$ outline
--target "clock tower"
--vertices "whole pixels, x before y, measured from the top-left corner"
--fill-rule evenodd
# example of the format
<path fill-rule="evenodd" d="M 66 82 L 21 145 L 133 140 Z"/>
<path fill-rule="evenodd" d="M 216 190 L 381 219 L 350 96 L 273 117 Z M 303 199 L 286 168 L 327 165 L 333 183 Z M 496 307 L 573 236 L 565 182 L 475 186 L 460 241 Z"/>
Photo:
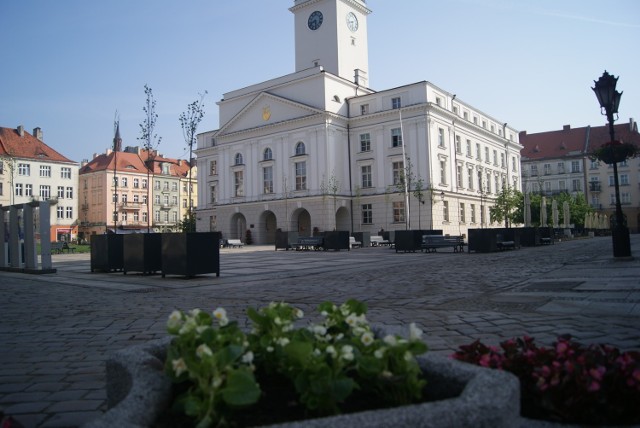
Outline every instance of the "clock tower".
<path fill-rule="evenodd" d="M 296 72 L 313 67 L 321 66 L 327 71 L 364 87 L 368 87 L 368 61 L 367 16 L 371 11 L 367 8 L 364 0 L 295 0 L 295 5 L 289 9 L 295 16 L 295 46 Z"/>

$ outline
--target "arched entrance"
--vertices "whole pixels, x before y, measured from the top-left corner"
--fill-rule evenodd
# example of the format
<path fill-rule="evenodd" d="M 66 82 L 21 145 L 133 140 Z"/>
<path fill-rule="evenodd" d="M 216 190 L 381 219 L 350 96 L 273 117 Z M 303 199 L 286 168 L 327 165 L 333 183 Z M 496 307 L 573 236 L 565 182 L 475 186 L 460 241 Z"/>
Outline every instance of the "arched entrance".
<path fill-rule="evenodd" d="M 300 236 L 312 236 L 311 223 L 311 218 L 310 214 L 307 210 L 303 208 L 299 208 L 292 213 L 292 220 L 293 230 L 297 230 Z"/>
<path fill-rule="evenodd" d="M 275 215 L 272 211 L 266 211 L 261 214 L 259 221 L 259 225 L 264 225 L 264 229 L 261 232 L 260 244 L 275 244 L 276 238 L 277 223 L 277 219 Z"/>
<path fill-rule="evenodd" d="M 244 243 L 245 235 L 245 231 L 247 230 L 247 226 L 246 219 L 244 215 L 240 213 L 235 213 L 231 218 L 231 222 L 229 230 L 229 236 L 225 239 L 241 239 Z"/>
<path fill-rule="evenodd" d="M 336 213 L 336 230 L 343 231 L 351 231 L 351 222 L 348 208 L 340 207 Z"/>

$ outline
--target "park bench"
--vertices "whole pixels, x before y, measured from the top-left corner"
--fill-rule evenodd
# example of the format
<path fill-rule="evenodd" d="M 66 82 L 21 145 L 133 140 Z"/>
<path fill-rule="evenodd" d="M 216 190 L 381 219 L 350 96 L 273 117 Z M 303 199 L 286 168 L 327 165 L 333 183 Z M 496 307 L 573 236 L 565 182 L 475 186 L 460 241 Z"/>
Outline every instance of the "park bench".
<path fill-rule="evenodd" d="M 553 240 L 553 238 L 549 237 L 544 237 L 540 238 L 541 245 L 549 245 L 554 243 Z"/>
<path fill-rule="evenodd" d="M 390 245 L 389 241 L 384 239 L 382 236 L 377 235 L 375 236 L 371 236 L 370 239 L 371 246 L 386 246 Z"/>
<path fill-rule="evenodd" d="M 62 245 L 62 252 L 67 251 L 67 253 L 75 253 L 75 247 L 70 247 L 67 242 L 63 242 Z"/>
<path fill-rule="evenodd" d="M 291 245 L 297 250 L 323 250 L 324 241 L 323 237 L 299 237 L 296 243 Z"/>
<path fill-rule="evenodd" d="M 349 242 L 350 248 L 359 248 L 363 245 L 362 244 L 360 241 L 356 241 L 355 238 L 356 237 L 350 236 L 349 238 Z"/>
<path fill-rule="evenodd" d="M 452 247 L 455 252 L 463 252 L 465 243 L 464 242 L 464 238 L 461 236 L 452 236 L 430 235 L 423 235 L 422 238 L 421 251 L 432 252 L 436 252 L 438 248 L 443 248 Z"/>
<path fill-rule="evenodd" d="M 502 234 L 498 234 L 497 236 L 496 234 L 496 244 L 498 249 L 502 251 L 508 249 L 515 249 L 515 241 L 509 240 L 504 240 L 504 238 Z"/>
<path fill-rule="evenodd" d="M 229 248 L 242 248 L 244 244 L 242 243 L 240 239 L 228 239 L 227 242 L 226 246 Z"/>
<path fill-rule="evenodd" d="M 61 242 L 51 242 L 51 254 L 60 254 L 62 251 L 63 247 L 63 243 Z"/>

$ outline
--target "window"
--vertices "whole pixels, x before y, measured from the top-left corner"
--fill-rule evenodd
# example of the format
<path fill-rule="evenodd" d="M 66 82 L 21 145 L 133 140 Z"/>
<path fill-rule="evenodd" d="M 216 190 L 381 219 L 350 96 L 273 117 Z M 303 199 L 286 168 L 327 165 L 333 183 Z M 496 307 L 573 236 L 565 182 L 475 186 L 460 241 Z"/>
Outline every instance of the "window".
<path fill-rule="evenodd" d="M 485 222 L 485 210 L 484 205 L 481 205 L 480 208 L 480 220 L 482 226 Z"/>
<path fill-rule="evenodd" d="M 271 149 L 266 147 L 263 153 L 263 160 L 265 161 L 272 160 L 273 158 L 273 154 Z"/>
<path fill-rule="evenodd" d="M 476 205 L 474 204 L 470 204 L 470 217 L 471 223 L 476 223 Z"/>
<path fill-rule="evenodd" d="M 156 222 L 160 222 L 160 211 L 155 211 L 154 214 L 154 221 Z"/>
<path fill-rule="evenodd" d="M 466 112 L 463 112 L 463 118 L 466 120 L 468 120 L 468 112 L 464 111 Z"/>
<path fill-rule="evenodd" d="M 478 187 L 478 191 L 482 192 L 483 191 L 482 176 L 482 171 L 478 171 L 477 173 Z"/>
<path fill-rule="evenodd" d="M 17 183 L 16 185 L 15 183 L 15 196 L 22 196 L 23 194 L 23 186 L 21 183 Z"/>
<path fill-rule="evenodd" d="M 499 187 L 500 181 L 498 176 L 495 176 L 494 182 L 494 186 L 495 192 L 496 194 L 500 192 L 500 185 Z"/>
<path fill-rule="evenodd" d="M 234 160 L 234 164 L 237 165 L 242 165 L 243 163 L 243 157 L 241 153 L 236 153 Z"/>
<path fill-rule="evenodd" d="M 558 187 L 561 192 L 564 191 L 566 191 L 566 181 L 564 180 L 560 180 L 558 183 Z"/>
<path fill-rule="evenodd" d="M 501 159 L 501 167 L 504 168 L 506 167 L 505 160 L 505 154 L 503 153 L 502 152 L 500 157 Z"/>
<path fill-rule="evenodd" d="M 531 167 L 531 176 L 537 176 L 538 174 L 538 172 L 537 165 L 532 164 Z"/>
<path fill-rule="evenodd" d="M 436 105 L 441 106 L 441 99 L 440 97 L 436 97 Z"/>
<path fill-rule="evenodd" d="M 142 188 L 145 189 L 147 188 L 148 184 L 147 179 L 142 179 Z"/>
<path fill-rule="evenodd" d="M 217 160 L 211 160 L 209 163 L 210 175 L 217 175 Z"/>
<path fill-rule="evenodd" d="M 172 221 L 173 223 L 177 223 L 178 219 L 178 213 L 175 211 L 173 211 L 172 214 Z"/>
<path fill-rule="evenodd" d="M 139 180 L 138 178 L 134 178 L 133 181 L 133 188 L 139 188 Z"/>
<path fill-rule="evenodd" d="M 161 199 L 160 195 L 155 195 L 154 200 L 156 205 L 159 205 L 161 200 Z"/>
<path fill-rule="evenodd" d="M 50 199 L 51 195 L 51 190 L 50 186 L 46 185 L 40 185 L 39 191 L 39 195 L 41 199 L 42 200 L 46 200 Z"/>
<path fill-rule="evenodd" d="M 369 113 L 369 106 L 368 104 L 364 104 L 360 106 L 360 109 L 361 115 L 365 115 Z"/>
<path fill-rule="evenodd" d="M 366 165 L 361 167 L 361 179 L 362 177 L 361 184 L 362 188 L 368 188 L 372 187 L 372 180 L 371 165 Z"/>
<path fill-rule="evenodd" d="M 183 199 L 182 207 L 185 208 L 187 208 L 187 199 Z"/>
<path fill-rule="evenodd" d="M 64 217 L 64 207 L 60 206 L 57 206 L 56 209 L 56 215 L 57 219 L 63 219 Z"/>
<path fill-rule="evenodd" d="M 133 219 L 135 223 L 139 222 L 139 212 L 137 211 L 136 210 L 133 214 Z"/>
<path fill-rule="evenodd" d="M 551 190 L 551 183 L 550 181 L 546 181 L 545 183 L 544 181 L 545 192 L 550 192 Z"/>
<path fill-rule="evenodd" d="M 399 147 L 403 146 L 401 129 L 399 128 L 392 128 L 391 131 L 392 147 Z"/>
<path fill-rule="evenodd" d="M 393 208 L 393 222 L 396 223 L 401 223 L 405 221 L 405 208 L 404 201 L 396 201 L 398 202 L 393 202 L 392 206 Z"/>
<path fill-rule="evenodd" d="M 460 136 L 456 136 L 455 138 L 455 142 L 456 152 L 459 154 L 463 153 L 462 152 L 461 142 L 461 138 Z"/>
<path fill-rule="evenodd" d="M 441 147 L 445 147 L 444 136 L 444 130 L 443 128 L 439 128 L 438 131 L 438 146 Z"/>
<path fill-rule="evenodd" d="M 580 166 L 580 162 L 578 161 L 572 161 L 571 164 L 571 172 L 573 173 L 577 173 L 581 172 Z"/>
<path fill-rule="evenodd" d="M 66 218 L 68 219 L 72 219 L 73 217 L 73 207 L 66 207 L 65 214 L 66 212 Z"/>
<path fill-rule="evenodd" d="M 263 168 L 263 193 L 265 194 L 269 194 L 273 193 L 274 189 L 273 188 L 273 168 L 272 166 L 268 166 Z"/>
<path fill-rule="evenodd" d="M 19 163 L 18 166 L 18 175 L 25 176 L 30 176 L 30 166 L 29 164 Z"/>
<path fill-rule="evenodd" d="M 164 195 L 163 198 L 163 205 L 166 207 L 168 207 L 169 203 L 169 195 Z"/>
<path fill-rule="evenodd" d="M 239 197 L 243 196 L 244 195 L 243 184 L 243 171 L 235 171 L 234 174 L 234 196 Z"/>
<path fill-rule="evenodd" d="M 512 157 L 512 168 L 513 172 L 517 172 L 518 170 L 518 166 L 517 162 L 516 157 Z"/>
<path fill-rule="evenodd" d="M 449 202 L 447 201 L 443 201 L 443 218 L 444 222 L 449 222 Z"/>
<path fill-rule="evenodd" d="M 581 191 L 581 180 L 579 179 L 573 179 L 572 182 L 572 189 L 574 192 Z"/>
<path fill-rule="evenodd" d="M 302 142 L 298 142 L 295 147 L 295 155 L 302 155 L 306 154 L 306 148 L 304 143 Z"/>
<path fill-rule="evenodd" d="M 137 194 L 133 195 L 133 202 L 136 204 L 140 203 L 139 202 L 139 196 L 140 195 Z"/>
<path fill-rule="evenodd" d="M 620 174 L 619 177 L 619 184 L 624 186 L 629 185 L 629 178 L 628 174 Z"/>
<path fill-rule="evenodd" d="M 51 166 L 43 165 L 41 165 L 40 168 L 40 177 L 51 177 Z"/>
<path fill-rule="evenodd" d="M 177 182 L 173 182 L 171 186 L 171 190 L 173 191 L 177 191 L 178 189 L 178 184 Z"/>
<path fill-rule="evenodd" d="M 161 186 L 161 185 L 159 180 L 155 180 L 154 185 L 154 190 L 160 190 Z"/>
<path fill-rule="evenodd" d="M 493 150 L 493 163 L 496 167 L 498 165 L 497 150 Z"/>
<path fill-rule="evenodd" d="M 145 205 L 147 205 L 148 201 L 147 195 L 143 195 L 142 198 L 142 203 Z"/>
<path fill-rule="evenodd" d="M 620 200 L 621 204 L 630 204 L 631 202 L 631 200 L 630 193 L 626 192 L 621 192 L 620 196 Z"/>
<path fill-rule="evenodd" d="M 614 186 L 615 184 L 615 179 L 613 175 L 610 175 L 608 178 L 609 186 Z"/>
<path fill-rule="evenodd" d="M 32 184 L 26 184 L 25 187 L 25 196 L 33 196 L 33 188 Z"/>
<path fill-rule="evenodd" d="M 148 219 L 148 215 L 147 212 L 143 212 L 142 215 L 142 221 L 145 223 L 147 223 Z"/>
<path fill-rule="evenodd" d="M 372 213 L 372 204 L 363 204 L 362 207 L 362 224 L 373 224 Z"/>
<path fill-rule="evenodd" d="M 487 125 L 487 123 L 484 119 L 482 122 L 482 127 L 486 129 Z"/>
<path fill-rule="evenodd" d="M 360 151 L 363 152 L 367 152 L 371 150 L 371 146 L 370 135 L 369 133 L 363 133 L 365 134 L 360 134 Z"/>
<path fill-rule="evenodd" d="M 488 147 L 485 147 L 485 162 L 489 163 L 490 161 L 490 151 Z"/>
<path fill-rule="evenodd" d="M 460 223 L 466 223 L 465 210 L 465 204 L 463 203 L 459 203 L 459 213 Z"/>
<path fill-rule="evenodd" d="M 175 195 L 173 195 L 171 201 L 173 206 L 177 206 L 178 204 L 178 197 Z"/>
<path fill-rule="evenodd" d="M 458 188 L 463 188 L 463 173 L 462 175 L 463 166 L 461 165 L 457 165 L 456 170 L 456 174 L 457 184 Z"/>
<path fill-rule="evenodd" d="M 295 179 L 296 181 L 295 186 L 295 190 L 298 191 L 307 190 L 306 181 L 306 162 L 295 162 Z"/>
<path fill-rule="evenodd" d="M 491 193 L 491 173 L 488 172 L 486 175 L 486 193 L 489 194 Z"/>
<path fill-rule="evenodd" d="M 544 171 L 544 175 L 550 175 L 551 173 L 551 165 L 547 163 L 543 165 Z"/>
<path fill-rule="evenodd" d="M 472 157 L 471 141 L 472 140 L 468 139 L 466 141 L 466 154 L 468 157 Z"/>
<path fill-rule="evenodd" d="M 482 156 L 481 151 L 481 147 L 479 143 L 476 143 L 476 158 L 477 160 L 481 160 Z"/>
<path fill-rule="evenodd" d="M 168 223 L 169 221 L 169 211 L 165 211 L 163 217 L 164 222 Z"/>
<path fill-rule="evenodd" d="M 392 176 L 393 182 L 392 180 L 393 185 L 397 185 L 402 183 L 402 180 L 404 176 L 404 165 L 402 161 L 398 162 L 393 162 L 392 165 Z"/>
<path fill-rule="evenodd" d="M 58 186 L 57 189 L 57 197 L 60 198 L 64 198 L 64 186 Z"/>
<path fill-rule="evenodd" d="M 62 167 L 61 170 L 61 178 L 66 179 L 71 179 L 71 168 L 66 167 Z"/>
<path fill-rule="evenodd" d="M 447 177 L 446 173 L 447 165 L 446 160 L 442 159 L 441 159 L 439 163 L 440 165 L 440 184 L 447 184 Z"/>
<path fill-rule="evenodd" d="M 216 204 L 216 187 L 215 185 L 211 185 L 210 188 L 210 203 L 214 204 L 215 202 Z"/>
<path fill-rule="evenodd" d="M 165 181 L 163 183 L 163 190 L 168 191 L 169 189 L 169 182 Z"/>
<path fill-rule="evenodd" d="M 401 98 L 399 97 L 395 97 L 391 99 L 392 109 L 397 109 L 401 108 Z"/>
<path fill-rule="evenodd" d="M 468 171 L 468 186 L 469 190 L 474 190 L 474 184 L 473 186 L 474 180 L 474 178 L 473 169 L 469 168 Z"/>

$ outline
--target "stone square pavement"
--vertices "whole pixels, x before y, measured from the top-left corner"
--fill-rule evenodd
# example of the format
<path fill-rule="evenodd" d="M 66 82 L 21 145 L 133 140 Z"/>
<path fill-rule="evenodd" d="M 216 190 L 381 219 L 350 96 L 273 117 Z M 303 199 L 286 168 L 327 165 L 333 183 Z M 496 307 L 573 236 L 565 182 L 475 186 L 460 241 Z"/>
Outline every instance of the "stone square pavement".
<path fill-rule="evenodd" d="M 538 343 L 549 344 L 560 334 L 570 334 L 584 343 L 607 343 L 625 349 L 640 349 L 640 235 L 631 235 L 633 260 L 613 260 L 611 237 L 602 237 L 568 240 L 551 245 L 493 253 L 454 253 L 447 249 L 434 253 L 398 253 L 384 246 L 336 252 L 276 251 L 270 245 L 221 250 L 221 274 L 187 278 L 171 276 L 91 272 L 88 254 L 63 254 L 54 256 L 55 274 L 39 275 L 0 272 L 0 410 L 28 427 L 78 427 L 106 410 L 105 361 L 111 351 L 165 336 L 165 322 L 171 310 L 199 308 L 207 311 L 223 306 L 231 318 L 246 324 L 245 307 L 260 307 L 271 301 L 288 301 L 305 311 L 305 319 L 317 321 L 316 306 L 326 300 L 340 303 L 350 298 L 362 299 L 369 306 L 368 318 L 372 323 L 398 326 L 416 322 L 425 332 L 425 340 L 432 352 L 450 355 L 458 346 L 479 339 L 490 344 L 525 334 L 535 337 Z"/>

